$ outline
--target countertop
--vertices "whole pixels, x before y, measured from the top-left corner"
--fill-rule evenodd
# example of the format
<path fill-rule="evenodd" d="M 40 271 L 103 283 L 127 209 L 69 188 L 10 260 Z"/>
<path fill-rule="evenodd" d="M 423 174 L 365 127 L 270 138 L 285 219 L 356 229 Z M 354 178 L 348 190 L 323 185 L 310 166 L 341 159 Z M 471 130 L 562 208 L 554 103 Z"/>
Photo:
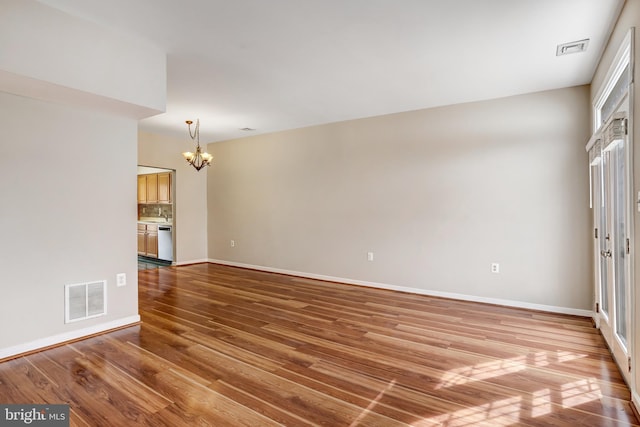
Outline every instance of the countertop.
<path fill-rule="evenodd" d="M 173 224 L 172 219 L 166 220 L 163 218 L 156 218 L 142 217 L 144 218 L 140 218 L 137 222 L 141 224 L 148 224 L 167 225 L 172 226 Z"/>

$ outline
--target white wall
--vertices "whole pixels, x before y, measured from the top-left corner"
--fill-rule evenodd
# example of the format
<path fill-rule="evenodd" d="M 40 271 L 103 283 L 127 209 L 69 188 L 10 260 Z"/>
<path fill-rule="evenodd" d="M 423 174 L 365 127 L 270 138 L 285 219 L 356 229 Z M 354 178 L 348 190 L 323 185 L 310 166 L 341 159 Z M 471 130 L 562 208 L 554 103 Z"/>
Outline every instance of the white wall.
<path fill-rule="evenodd" d="M 185 139 L 179 139 L 143 132 L 139 132 L 138 151 L 138 161 L 139 165 L 171 169 L 175 169 L 175 190 L 174 199 L 176 214 L 174 221 L 174 239 L 176 239 L 176 254 L 175 263 L 181 264 L 207 261 L 207 207 L 206 178 L 207 170 L 197 171 L 187 163 L 181 153 L 194 148 L 186 140 L 190 142 L 185 124 Z M 211 168 L 216 168 L 216 158 L 214 164 Z"/>
<path fill-rule="evenodd" d="M 166 100 L 166 54 L 148 42 L 72 16 L 33 0 L 1 0 L 0 5 L 0 90 L 46 100 L 51 100 L 124 114 L 137 119 L 164 112 Z"/>
<path fill-rule="evenodd" d="M 136 155 L 137 121 L 40 101 L 0 92 L 0 208 L 0 223 L 2 227 L 0 242 L 0 325 L 0 358 L 138 320 L 136 244 Z M 108 281 L 108 316 L 69 324 L 64 323 L 64 285 L 104 279 Z M 116 273 L 127 273 L 128 286 L 115 287 Z"/>
<path fill-rule="evenodd" d="M 208 173 L 209 257 L 213 260 L 402 287 L 418 291 L 460 295 L 580 310 L 592 310 L 592 289 L 587 157 L 583 147 L 589 136 L 589 87 L 566 89 L 325 125 L 211 144 L 207 147 L 217 160 Z M 491 262 L 500 262 L 501 274 L 490 273 Z M 374 262 L 367 262 L 368 251 L 374 252 Z"/>

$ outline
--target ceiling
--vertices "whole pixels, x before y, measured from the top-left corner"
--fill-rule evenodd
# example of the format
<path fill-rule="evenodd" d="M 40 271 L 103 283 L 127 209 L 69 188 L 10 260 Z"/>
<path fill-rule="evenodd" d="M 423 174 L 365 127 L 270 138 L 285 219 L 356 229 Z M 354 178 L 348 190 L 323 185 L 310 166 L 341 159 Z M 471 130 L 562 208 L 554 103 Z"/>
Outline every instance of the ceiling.
<path fill-rule="evenodd" d="M 580 85 L 590 83 L 597 63 L 625 0 L 108 0 L 39 0 L 66 12 L 147 40 L 167 52 L 167 113 L 140 121 L 140 130 L 187 138 L 186 119 L 201 118 L 201 142 L 211 142 L 319 124 Z M 588 52 L 556 57 L 557 44 L 589 38 Z"/>

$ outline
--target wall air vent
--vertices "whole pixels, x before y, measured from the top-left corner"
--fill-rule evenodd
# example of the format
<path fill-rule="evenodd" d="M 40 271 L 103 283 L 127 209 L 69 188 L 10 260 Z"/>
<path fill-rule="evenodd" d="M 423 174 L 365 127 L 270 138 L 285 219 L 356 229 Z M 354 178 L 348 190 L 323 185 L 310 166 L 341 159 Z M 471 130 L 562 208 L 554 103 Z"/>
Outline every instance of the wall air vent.
<path fill-rule="evenodd" d="M 68 323 L 106 315 L 106 280 L 93 282 L 65 285 L 65 323 Z"/>
<path fill-rule="evenodd" d="M 587 50 L 589 39 L 585 39 L 581 40 L 567 43 L 561 44 L 557 46 L 556 56 L 561 56 L 575 53 L 584 52 Z"/>

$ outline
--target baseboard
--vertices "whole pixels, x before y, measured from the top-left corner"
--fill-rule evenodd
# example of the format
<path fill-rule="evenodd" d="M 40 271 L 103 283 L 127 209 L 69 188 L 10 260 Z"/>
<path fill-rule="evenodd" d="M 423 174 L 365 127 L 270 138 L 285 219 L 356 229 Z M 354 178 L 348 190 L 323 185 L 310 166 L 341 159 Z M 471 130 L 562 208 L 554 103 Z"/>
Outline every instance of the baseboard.
<path fill-rule="evenodd" d="M 639 407 L 640 409 L 640 395 L 633 390 L 631 390 L 631 400 L 630 405 L 632 410 L 638 419 L 640 419 L 640 413 L 638 409 Z"/>
<path fill-rule="evenodd" d="M 316 274 L 282 269 L 215 259 L 210 259 L 206 262 L 250 269 L 320 280 L 334 282 L 391 290 L 422 295 L 498 305 L 547 312 L 566 314 L 585 317 L 593 317 L 594 313 L 589 310 L 578 309 L 566 307 L 544 305 L 525 302 L 484 297 L 462 294 L 428 290 L 394 285 L 382 283 L 357 280 Z"/>
<path fill-rule="evenodd" d="M 177 266 L 181 266 L 197 264 L 210 262 L 210 260 L 208 259 L 197 259 L 193 260 L 183 261 L 175 262 L 174 265 Z"/>
<path fill-rule="evenodd" d="M 0 361 L 20 355 L 55 346 L 64 343 L 77 340 L 108 331 L 121 328 L 139 323 L 140 319 L 140 315 L 135 315 L 105 323 L 103 323 L 86 328 L 76 330 L 40 339 L 26 343 L 6 348 L 0 349 Z"/>

